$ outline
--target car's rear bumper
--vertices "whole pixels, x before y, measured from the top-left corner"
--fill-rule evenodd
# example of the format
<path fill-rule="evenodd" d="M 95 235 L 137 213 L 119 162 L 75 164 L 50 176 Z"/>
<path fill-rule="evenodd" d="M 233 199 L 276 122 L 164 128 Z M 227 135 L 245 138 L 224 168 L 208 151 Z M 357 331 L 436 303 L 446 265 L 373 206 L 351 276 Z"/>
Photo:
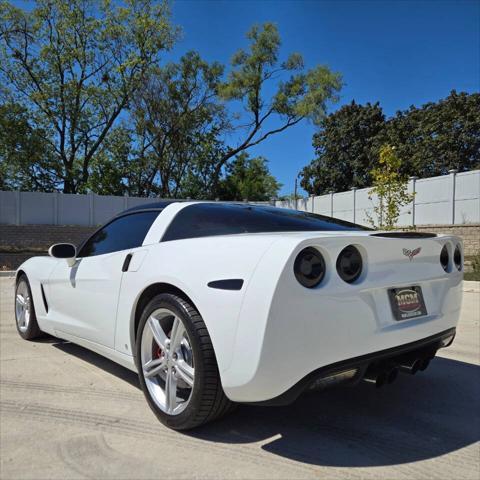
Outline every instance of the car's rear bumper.
<path fill-rule="evenodd" d="M 365 358 L 378 352 L 387 351 L 440 335 L 457 326 L 461 306 L 462 282 L 452 276 L 446 278 L 414 282 L 422 287 L 427 306 L 428 315 L 407 320 L 395 321 L 388 303 L 388 289 L 398 286 L 359 288 L 347 294 L 323 294 L 319 291 L 311 293 L 322 297 L 311 300 L 307 292 L 302 296 L 283 290 L 276 295 L 263 329 L 261 319 L 257 317 L 257 325 L 253 326 L 241 342 L 237 340 L 232 368 L 222 373 L 222 382 L 226 395 L 234 402 L 264 402 L 281 396 L 314 372 L 351 359 Z M 240 329 L 245 317 L 241 317 L 239 324 Z"/>
<path fill-rule="evenodd" d="M 440 333 L 411 343 L 345 360 L 319 368 L 307 375 L 286 391 L 277 397 L 268 400 L 257 402 L 243 402 L 256 405 L 277 406 L 288 405 L 297 399 L 303 392 L 312 388 L 318 389 L 341 384 L 354 384 L 362 380 L 370 370 L 380 370 L 384 368 L 400 368 L 404 364 L 410 361 L 431 359 L 440 348 L 448 347 L 453 342 L 456 332 L 456 328 L 451 328 Z"/>

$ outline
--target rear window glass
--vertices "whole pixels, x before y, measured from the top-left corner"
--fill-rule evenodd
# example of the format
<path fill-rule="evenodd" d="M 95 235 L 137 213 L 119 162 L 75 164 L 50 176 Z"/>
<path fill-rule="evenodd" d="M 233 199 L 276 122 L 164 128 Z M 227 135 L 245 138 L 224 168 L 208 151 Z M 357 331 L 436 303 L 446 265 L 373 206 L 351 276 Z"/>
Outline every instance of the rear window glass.
<path fill-rule="evenodd" d="M 312 231 L 368 230 L 370 229 L 365 227 L 341 220 L 310 213 L 272 207 L 248 205 L 204 203 L 187 206 L 178 213 L 163 236 L 162 241 L 167 241 L 199 237 L 249 233 Z"/>

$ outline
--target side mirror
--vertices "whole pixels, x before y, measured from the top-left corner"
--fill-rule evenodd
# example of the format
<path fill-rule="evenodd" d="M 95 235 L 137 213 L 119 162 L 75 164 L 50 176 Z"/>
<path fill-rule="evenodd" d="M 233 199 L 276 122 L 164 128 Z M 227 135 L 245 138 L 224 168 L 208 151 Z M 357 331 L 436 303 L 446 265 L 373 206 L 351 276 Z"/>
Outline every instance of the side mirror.
<path fill-rule="evenodd" d="M 76 253 L 76 248 L 73 244 L 66 243 L 53 244 L 49 249 L 48 253 L 51 257 L 58 258 L 66 259 L 69 266 L 71 267 L 75 264 L 77 252 Z"/>

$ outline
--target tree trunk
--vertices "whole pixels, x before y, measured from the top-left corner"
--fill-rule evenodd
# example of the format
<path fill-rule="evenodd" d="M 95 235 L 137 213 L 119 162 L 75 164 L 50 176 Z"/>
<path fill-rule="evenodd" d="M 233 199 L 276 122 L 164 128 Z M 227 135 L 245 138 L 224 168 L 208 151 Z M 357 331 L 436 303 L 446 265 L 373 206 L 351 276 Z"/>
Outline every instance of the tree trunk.
<path fill-rule="evenodd" d="M 70 178 L 66 178 L 64 181 L 63 193 L 77 193 L 76 191 L 76 187 L 73 180 Z"/>

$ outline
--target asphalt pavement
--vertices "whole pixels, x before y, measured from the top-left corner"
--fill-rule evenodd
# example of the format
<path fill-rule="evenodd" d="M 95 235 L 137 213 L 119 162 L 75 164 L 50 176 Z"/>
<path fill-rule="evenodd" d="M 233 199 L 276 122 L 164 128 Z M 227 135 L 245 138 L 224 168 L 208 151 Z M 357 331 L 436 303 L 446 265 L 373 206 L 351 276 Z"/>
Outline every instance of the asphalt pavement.
<path fill-rule="evenodd" d="M 190 433 L 176 433 L 161 425 L 146 404 L 135 374 L 88 350 L 51 337 L 35 342 L 23 341 L 16 332 L 13 311 L 13 278 L 0 278 L 0 479 L 191 479 L 290 479 L 317 478 L 480 479 L 480 295 L 478 287 L 466 288 L 462 314 L 455 343 L 449 348 L 442 350 L 426 371 L 413 376 L 403 375 L 392 385 L 379 389 L 365 383 L 358 386 L 305 395 L 290 407 L 257 407 L 241 406 L 228 417 Z"/>

